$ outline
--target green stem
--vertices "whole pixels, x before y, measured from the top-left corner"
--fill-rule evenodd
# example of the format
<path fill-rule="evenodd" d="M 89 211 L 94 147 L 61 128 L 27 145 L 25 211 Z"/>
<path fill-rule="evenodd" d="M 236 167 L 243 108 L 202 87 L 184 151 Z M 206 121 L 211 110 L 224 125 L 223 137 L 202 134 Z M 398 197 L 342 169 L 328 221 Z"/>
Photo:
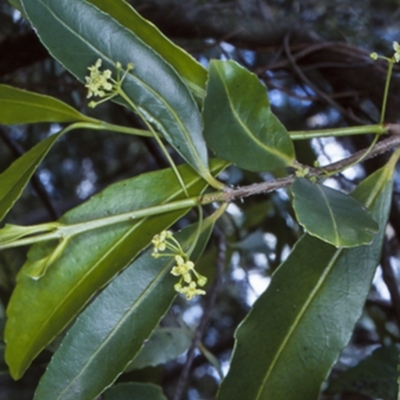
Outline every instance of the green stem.
<path fill-rule="evenodd" d="M 117 90 L 119 95 L 123 98 L 140 117 L 147 127 L 152 133 L 152 135 L 163 152 L 168 161 L 172 168 L 176 176 L 178 181 L 182 188 L 186 196 L 189 197 L 186 187 L 180 174 L 174 162 L 168 152 L 161 139 L 158 135 L 154 130 L 152 126 L 142 114 L 139 109 L 131 100 L 125 93 L 122 89 L 120 85 L 119 85 Z"/>
<path fill-rule="evenodd" d="M 0 245 L 0 250 L 27 245 L 31 245 L 35 243 L 52 240 L 58 240 L 64 238 L 69 238 L 86 232 L 120 223 L 131 221 L 138 219 L 192 207 L 202 204 L 208 204 L 219 200 L 224 202 L 223 192 L 216 192 L 218 193 L 209 194 L 198 197 L 193 197 L 186 199 L 133 211 L 103 218 L 69 225 L 60 225 L 56 227 L 52 227 L 52 231 L 42 234 L 23 238 Z M 43 231 L 49 231 L 48 224 L 41 224 L 36 226 L 39 232 L 43 226 Z"/>
<path fill-rule="evenodd" d="M 35 244 L 41 242 L 60 239 L 69 240 L 73 237 L 90 231 L 121 223 L 132 221 L 139 219 L 183 209 L 209 204 L 215 202 L 225 202 L 213 215 L 217 220 L 225 211 L 229 203 L 225 203 L 226 197 L 224 192 L 214 192 L 197 197 L 193 197 L 186 199 L 133 211 L 89 221 L 68 225 L 64 225 L 60 223 L 45 223 L 27 227 L 28 233 L 29 235 L 34 227 L 36 232 L 46 232 L 46 233 L 30 236 L 0 245 L 0 250 Z"/>
<path fill-rule="evenodd" d="M 189 257 L 190 257 L 196 246 L 199 238 L 201 234 L 202 230 L 203 220 L 203 210 L 200 204 L 197 207 L 199 216 L 198 220 L 198 224 L 196 232 L 196 235 L 187 253 Z"/>
<path fill-rule="evenodd" d="M 388 132 L 388 130 L 381 121 L 381 124 L 368 125 L 352 127 L 336 128 L 316 130 L 304 131 L 290 131 L 288 132 L 292 140 L 299 140 L 315 138 L 328 137 L 336 137 L 353 135 L 366 134 L 384 134 Z"/>
<path fill-rule="evenodd" d="M 394 59 L 390 59 L 388 63 L 388 70 L 387 72 L 385 85 L 381 113 L 380 120 L 380 124 L 383 124 L 385 117 L 387 101 L 389 89 L 390 82 L 394 63 Z"/>
<path fill-rule="evenodd" d="M 132 128 L 111 124 L 104 121 L 98 120 L 94 120 L 94 122 L 79 122 L 73 123 L 64 129 L 64 133 L 68 132 L 74 129 L 81 129 L 102 130 L 113 131 L 125 134 L 135 135 L 142 136 L 151 137 L 155 136 L 149 131 Z"/>
<path fill-rule="evenodd" d="M 134 135 L 146 137 L 153 137 L 153 133 L 150 131 L 133 128 L 112 124 L 102 121 L 101 120 L 101 125 L 95 127 L 92 129 L 103 130 L 112 131 L 120 133 Z"/>

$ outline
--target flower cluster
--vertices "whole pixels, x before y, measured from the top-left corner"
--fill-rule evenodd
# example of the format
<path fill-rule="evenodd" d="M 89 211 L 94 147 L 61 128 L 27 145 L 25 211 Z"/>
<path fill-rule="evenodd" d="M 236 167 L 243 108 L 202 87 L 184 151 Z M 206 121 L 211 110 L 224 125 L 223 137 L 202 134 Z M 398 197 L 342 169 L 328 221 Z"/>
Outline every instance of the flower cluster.
<path fill-rule="evenodd" d="M 86 81 L 85 87 L 88 88 L 88 92 L 87 99 L 93 96 L 104 97 L 106 96 L 105 90 L 106 91 L 110 92 L 113 88 L 113 84 L 108 81 L 111 79 L 112 72 L 108 69 L 102 72 L 98 69 L 102 66 L 102 60 L 98 59 L 94 65 L 89 67 L 88 68 L 90 72 L 90 76 L 85 77 Z"/>
<path fill-rule="evenodd" d="M 124 80 L 128 72 L 134 68 L 134 64 L 130 63 L 128 64 L 122 77 L 120 77 L 120 72 L 122 68 L 121 63 L 117 62 L 115 65 L 117 76 L 116 80 L 112 78 L 112 71 L 108 69 L 101 71 L 100 69 L 102 65 L 102 60 L 98 59 L 94 65 L 89 67 L 90 75 L 85 77 L 86 83 L 85 87 L 88 89 L 88 93 L 87 98 L 91 98 L 92 96 L 96 96 L 102 98 L 102 100 L 98 102 L 92 101 L 89 103 L 89 107 L 93 108 L 102 103 L 118 95 L 121 88 L 122 81 Z"/>
<path fill-rule="evenodd" d="M 196 271 L 194 263 L 190 261 L 188 255 L 183 250 L 178 241 L 175 239 L 170 231 L 163 231 L 159 234 L 155 235 L 152 241 L 153 247 L 152 257 L 156 258 L 163 257 L 174 257 L 176 263 L 171 270 L 171 274 L 180 278 L 178 282 L 174 285 L 174 289 L 179 293 L 184 294 L 188 300 L 190 300 L 197 295 L 203 295 L 207 292 L 197 287 L 203 287 L 207 282 L 207 278 L 200 274 Z M 170 252 L 161 254 L 159 254 L 169 249 Z"/>

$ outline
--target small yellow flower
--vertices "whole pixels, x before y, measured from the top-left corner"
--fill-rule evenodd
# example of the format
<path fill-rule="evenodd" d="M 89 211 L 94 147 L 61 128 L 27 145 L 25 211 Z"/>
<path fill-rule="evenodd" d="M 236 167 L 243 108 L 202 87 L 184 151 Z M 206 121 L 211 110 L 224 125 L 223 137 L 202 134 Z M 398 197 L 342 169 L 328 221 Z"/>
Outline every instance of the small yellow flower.
<path fill-rule="evenodd" d="M 181 285 L 175 285 L 175 290 L 185 295 L 187 300 L 190 300 L 197 295 L 205 295 L 206 293 L 204 290 L 198 289 L 196 283 L 193 281 L 187 286 L 182 287 Z"/>
<path fill-rule="evenodd" d="M 396 41 L 393 42 L 393 46 L 394 52 L 395 50 L 394 57 L 396 62 L 400 62 L 400 44 Z"/>
<path fill-rule="evenodd" d="M 102 60 L 98 59 L 94 65 L 88 68 L 90 72 L 90 76 L 85 77 L 86 81 L 85 87 L 88 88 L 88 92 L 87 99 L 93 96 L 104 97 L 106 96 L 105 91 L 111 91 L 113 88 L 113 84 L 109 82 L 112 72 L 108 69 L 102 72 L 98 69 L 102 66 Z"/>
<path fill-rule="evenodd" d="M 156 256 L 158 252 L 161 252 L 165 250 L 167 246 L 167 239 L 171 238 L 173 234 L 169 231 L 162 231 L 161 233 L 154 236 L 152 240 L 152 243 L 154 247 L 153 253 L 152 254 L 154 258 Z"/>
<path fill-rule="evenodd" d="M 172 268 L 171 273 L 172 275 L 177 276 L 182 276 L 184 281 L 189 284 L 192 280 L 190 273 L 190 271 L 194 269 L 194 263 L 191 261 L 187 261 L 185 262 L 183 258 L 181 256 L 177 255 L 176 257 L 175 255 L 175 260 L 178 264 Z"/>

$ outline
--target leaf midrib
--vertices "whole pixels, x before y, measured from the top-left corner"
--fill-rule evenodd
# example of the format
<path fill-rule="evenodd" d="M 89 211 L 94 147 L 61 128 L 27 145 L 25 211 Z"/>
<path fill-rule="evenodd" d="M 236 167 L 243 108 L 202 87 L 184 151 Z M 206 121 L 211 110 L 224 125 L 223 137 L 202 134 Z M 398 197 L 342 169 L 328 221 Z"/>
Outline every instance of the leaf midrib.
<path fill-rule="evenodd" d="M 332 222 L 332 227 L 335 234 L 335 245 L 336 247 L 340 246 L 341 242 L 341 241 L 335 217 L 331 207 L 330 206 L 328 199 L 323 189 L 323 188 L 318 185 L 316 185 L 316 187 L 320 192 L 325 204 L 327 209 L 328 209 L 329 215 Z"/>

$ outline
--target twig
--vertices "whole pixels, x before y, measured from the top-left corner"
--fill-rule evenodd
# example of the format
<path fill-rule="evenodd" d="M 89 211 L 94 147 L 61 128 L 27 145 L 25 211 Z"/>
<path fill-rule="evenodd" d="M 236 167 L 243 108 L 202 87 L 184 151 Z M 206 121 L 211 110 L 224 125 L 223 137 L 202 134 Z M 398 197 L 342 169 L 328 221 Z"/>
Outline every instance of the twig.
<path fill-rule="evenodd" d="M 269 192 L 289 186 L 293 183 L 295 176 L 294 174 L 286 177 L 270 181 L 258 183 L 242 187 L 234 188 L 226 188 L 223 196 L 224 200 L 228 202 L 250 196 Z M 308 176 L 322 177 L 327 173 L 344 169 L 358 161 L 365 153 L 367 149 L 363 149 L 342 160 L 339 161 L 322 168 L 312 168 L 304 166 L 304 167 L 309 169 Z M 364 161 L 373 158 L 394 148 L 400 146 L 400 135 L 395 134 L 377 143 L 373 149 L 363 160 Z M 395 125 L 387 125 L 392 132 L 394 126 L 397 131 L 398 127 L 399 126 Z M 216 198 L 215 201 L 221 201 L 221 198 Z"/>
<path fill-rule="evenodd" d="M 217 241 L 218 255 L 216 263 L 216 274 L 212 285 L 208 292 L 207 302 L 205 306 L 203 314 L 199 324 L 195 332 L 191 347 L 188 352 L 185 364 L 182 369 L 178 380 L 173 398 L 173 400 L 180 400 L 184 391 L 195 356 L 195 352 L 205 332 L 211 317 L 214 307 L 219 289 L 222 283 L 223 269 L 224 271 L 226 252 L 226 244 L 224 235 L 216 226 L 213 233 L 213 235 Z"/>

